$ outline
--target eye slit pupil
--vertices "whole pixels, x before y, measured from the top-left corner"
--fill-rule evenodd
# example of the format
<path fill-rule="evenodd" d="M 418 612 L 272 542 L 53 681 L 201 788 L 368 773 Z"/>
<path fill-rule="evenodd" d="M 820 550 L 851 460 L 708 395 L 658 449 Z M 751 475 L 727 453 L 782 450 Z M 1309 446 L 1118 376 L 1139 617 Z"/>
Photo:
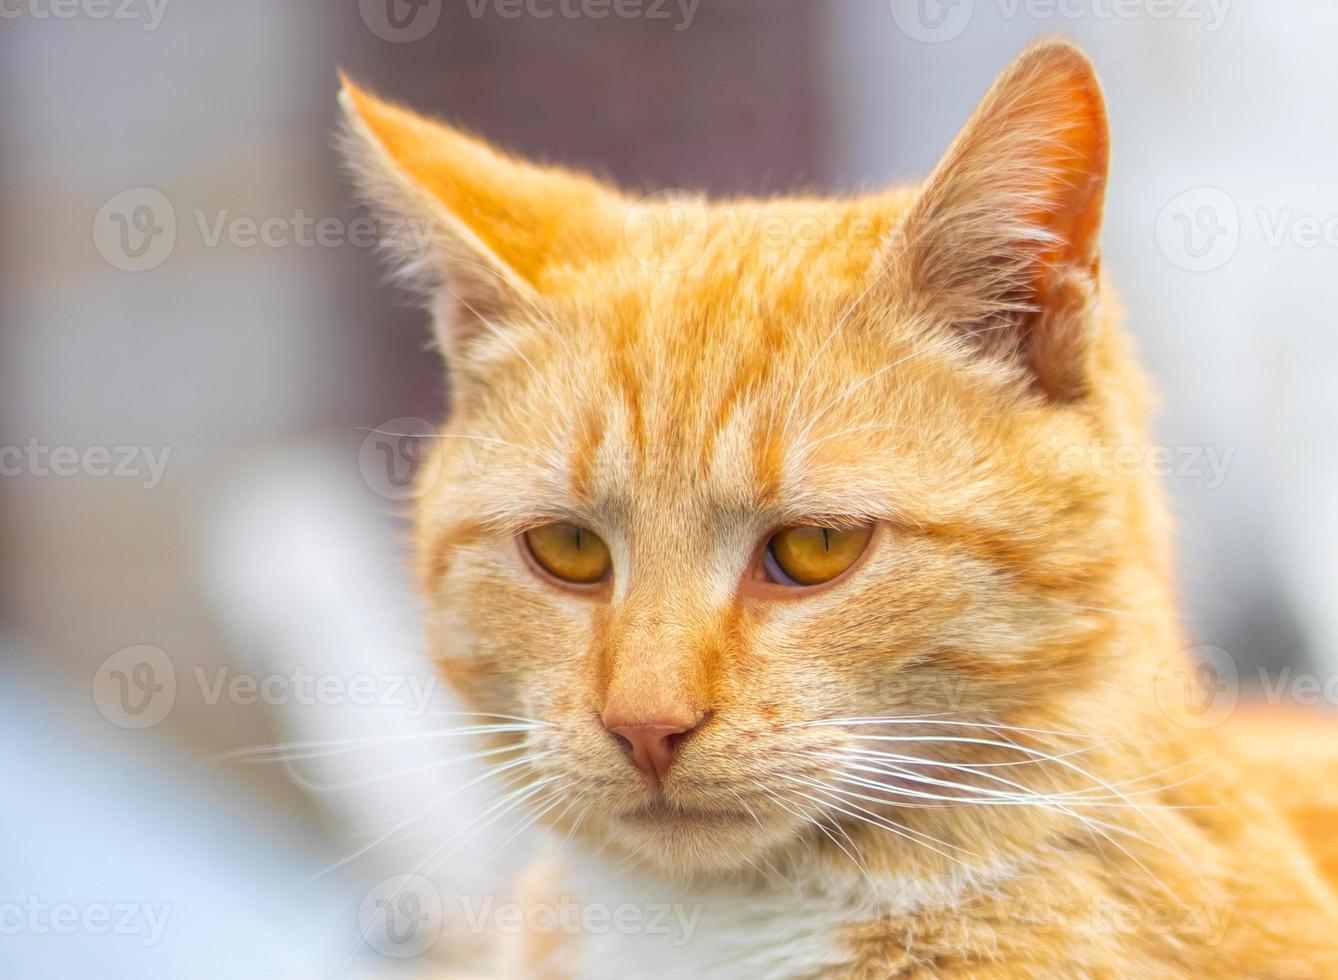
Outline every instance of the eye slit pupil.
<path fill-rule="evenodd" d="M 764 550 L 760 572 L 773 583 L 796 586 L 814 586 L 833 580 L 852 567 L 866 549 L 872 537 L 874 526 L 873 522 L 850 529 L 828 526 L 815 522 L 784 527 L 770 538 Z"/>
<path fill-rule="evenodd" d="M 556 521 L 524 531 L 522 545 L 540 569 L 562 581 L 586 585 L 591 585 L 609 578 L 612 564 L 607 547 L 596 533 L 569 522 Z"/>

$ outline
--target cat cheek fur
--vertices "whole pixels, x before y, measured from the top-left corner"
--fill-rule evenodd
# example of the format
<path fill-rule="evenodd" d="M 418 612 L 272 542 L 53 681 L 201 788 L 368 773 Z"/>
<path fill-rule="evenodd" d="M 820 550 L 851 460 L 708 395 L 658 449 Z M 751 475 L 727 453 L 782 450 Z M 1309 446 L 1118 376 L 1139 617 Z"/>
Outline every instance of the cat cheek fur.
<path fill-rule="evenodd" d="M 793 961 L 836 975 L 912 974 L 928 964 L 944 975 L 1261 975 L 1282 957 L 1322 965 L 1293 975 L 1338 975 L 1326 937 L 1338 935 L 1335 903 L 1277 811 L 1243 789 L 1210 818 L 1193 815 L 1226 790 L 1180 783 L 1208 741 L 1173 721 L 1152 695 L 1152 678 L 1182 642 L 1173 605 L 1165 505 L 1149 473 L 1110 472 L 1109 453 L 1146 444 L 1145 390 L 1100 271 L 1098 242 L 1108 151 L 1104 105 L 1090 64 L 1069 44 L 1033 46 L 1003 73 L 924 185 L 853 199 L 713 202 L 698 225 L 668 220 L 697 201 L 630 198 L 581 174 L 529 164 L 345 84 L 348 154 L 364 193 L 383 214 L 430 222 L 431 240 L 399 258 L 433 311 L 453 396 L 416 517 L 419 567 L 434 654 L 471 710 L 535 720 L 489 738 L 528 763 L 509 772 L 532 814 L 606 856 L 582 855 L 601 874 L 625 857 L 645 866 L 645 877 L 586 884 L 606 899 L 669 883 L 743 912 L 773 908 L 769 867 L 821 910 Z M 803 598 L 761 598 L 741 588 L 760 543 L 779 526 L 825 520 L 879 524 L 867 558 L 849 578 Z M 609 545 L 615 574 L 606 593 L 584 596 L 555 588 L 528 568 L 514 540 L 528 526 L 559 519 L 590 528 Z M 600 722 L 612 712 L 648 720 L 672 711 L 701 720 L 654 791 Z M 1112 937 L 1089 920 L 1103 900 L 1249 910 L 1222 936 L 1196 918 L 1172 933 L 1141 929 Z M 774 974 L 757 922 L 721 913 L 717 938 L 760 975 Z M 831 231 L 818 242 L 774 233 L 803 225 Z M 682 264 L 673 236 L 689 236 L 696 260 Z M 1043 934 L 1016 907 L 1047 916 Z M 793 902 L 774 921 L 803 921 Z M 668 235 L 667 252 L 637 236 Z"/>

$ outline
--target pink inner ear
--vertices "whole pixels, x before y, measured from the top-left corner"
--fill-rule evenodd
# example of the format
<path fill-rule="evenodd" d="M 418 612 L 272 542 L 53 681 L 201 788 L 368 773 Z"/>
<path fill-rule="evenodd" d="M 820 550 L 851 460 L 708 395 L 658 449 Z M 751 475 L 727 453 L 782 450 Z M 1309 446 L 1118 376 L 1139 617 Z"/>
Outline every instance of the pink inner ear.
<path fill-rule="evenodd" d="M 1108 140 L 1104 107 L 1098 91 L 1082 86 L 1072 88 L 1075 111 L 1072 124 L 1064 129 L 1062 141 L 1056 146 L 1052 182 L 1046 194 L 1056 202 L 1031 218 L 1053 232 L 1060 240 L 1059 246 L 1044 257 L 1043 265 L 1066 265 L 1079 267 L 1094 275 L 1099 263 L 1099 234 L 1102 219 L 1108 155 Z"/>
<path fill-rule="evenodd" d="M 1033 284 L 1037 313 L 1029 318 L 1024 339 L 1025 358 L 1039 389 L 1056 402 L 1074 401 L 1087 391 L 1086 360 L 1100 261 L 1099 240 L 1109 153 L 1109 137 L 1104 102 L 1091 66 L 1081 54 L 1063 45 L 1055 67 L 1060 69 L 1050 82 L 1067 111 L 1061 114 L 1053 150 L 1048 191 L 1056 205 L 1032 217 L 1058 237 L 1057 246 L 1038 257 Z"/>

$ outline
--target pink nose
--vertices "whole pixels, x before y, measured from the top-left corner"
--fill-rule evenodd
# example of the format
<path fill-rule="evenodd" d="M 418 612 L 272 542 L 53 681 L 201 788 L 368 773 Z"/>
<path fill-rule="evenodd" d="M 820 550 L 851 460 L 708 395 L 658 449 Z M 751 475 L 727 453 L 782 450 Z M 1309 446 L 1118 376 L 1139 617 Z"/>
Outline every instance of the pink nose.
<path fill-rule="evenodd" d="M 647 722 L 629 723 L 605 720 L 605 728 L 624 744 L 633 765 L 643 773 L 654 788 L 658 788 L 668 771 L 681 744 L 700 727 L 704 716 L 698 715 L 691 719 L 659 719 Z"/>

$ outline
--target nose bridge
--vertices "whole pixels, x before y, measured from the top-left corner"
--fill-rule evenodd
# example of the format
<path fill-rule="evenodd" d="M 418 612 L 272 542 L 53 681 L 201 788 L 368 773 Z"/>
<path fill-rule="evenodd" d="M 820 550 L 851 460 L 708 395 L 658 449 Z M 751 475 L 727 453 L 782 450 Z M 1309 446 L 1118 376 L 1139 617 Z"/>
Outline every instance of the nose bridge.
<path fill-rule="evenodd" d="M 603 650 L 597 695 L 605 720 L 628 725 L 689 725 L 710 709 L 718 689 L 722 664 L 722 647 L 715 635 L 713 619 L 701 598 L 689 585 L 661 579 L 657 588 L 644 581 L 631 589 L 619 602 Z"/>

